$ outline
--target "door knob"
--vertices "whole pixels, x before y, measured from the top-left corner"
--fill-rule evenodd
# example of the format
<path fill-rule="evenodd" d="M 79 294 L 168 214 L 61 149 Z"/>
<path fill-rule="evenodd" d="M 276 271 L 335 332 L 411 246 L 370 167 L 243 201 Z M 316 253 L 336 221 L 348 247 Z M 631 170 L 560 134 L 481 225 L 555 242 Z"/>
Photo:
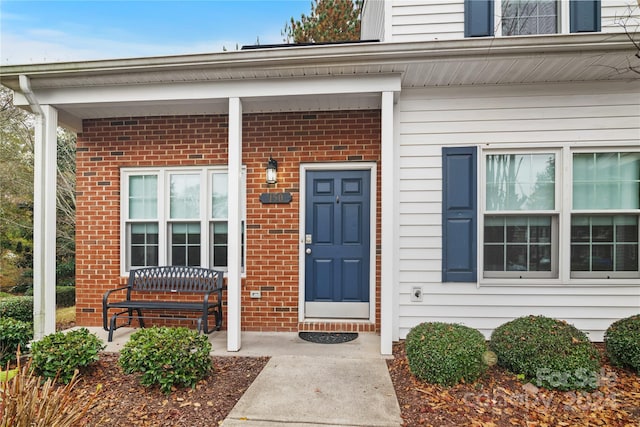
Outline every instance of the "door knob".
<path fill-rule="evenodd" d="M 311 248 L 308 248 L 305 250 L 306 254 L 311 254 L 312 252 Z"/>

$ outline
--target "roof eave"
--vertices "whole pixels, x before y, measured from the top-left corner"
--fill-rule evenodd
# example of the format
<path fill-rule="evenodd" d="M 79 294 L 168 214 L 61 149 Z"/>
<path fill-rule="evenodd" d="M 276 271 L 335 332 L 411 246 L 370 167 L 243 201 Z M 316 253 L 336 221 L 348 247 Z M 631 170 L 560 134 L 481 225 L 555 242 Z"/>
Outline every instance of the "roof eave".
<path fill-rule="evenodd" d="M 633 46 L 624 33 L 584 33 L 578 34 L 543 35 L 537 36 L 470 38 L 454 40 L 393 43 L 364 43 L 287 47 L 213 53 L 70 62 L 3 66 L 0 71 L 0 83 L 19 92 L 18 77 L 24 74 L 35 80 L 51 77 L 65 77 L 108 74 L 157 72 L 170 69 L 175 71 L 199 68 L 216 69 L 245 69 L 257 67 L 270 68 L 321 65 L 328 66 L 334 65 L 399 62 L 441 58 L 471 58 L 481 56 L 495 57 L 517 55 L 546 54 L 560 54 L 566 52 L 576 52 L 634 50 Z"/>

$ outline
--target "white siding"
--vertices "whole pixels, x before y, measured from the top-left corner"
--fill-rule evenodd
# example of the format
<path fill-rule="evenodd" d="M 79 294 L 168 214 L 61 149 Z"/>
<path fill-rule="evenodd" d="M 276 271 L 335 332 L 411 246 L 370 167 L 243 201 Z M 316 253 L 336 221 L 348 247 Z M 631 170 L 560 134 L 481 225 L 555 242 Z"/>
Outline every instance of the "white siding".
<path fill-rule="evenodd" d="M 447 1 L 443 0 L 384 0 L 391 2 L 391 37 L 386 41 L 401 42 L 464 39 L 464 0 Z M 636 0 L 602 0 L 601 4 L 602 32 L 622 32 L 622 28 L 616 23 L 621 18 L 634 14 L 630 22 L 639 23 L 640 13 Z M 383 27 L 381 24 L 383 13 L 383 0 L 369 0 L 366 5 L 373 10 L 368 11 L 365 7 L 365 13 L 375 15 L 375 19 L 369 16 L 363 17 L 363 29 L 365 25 L 365 19 L 380 26 L 381 32 Z M 561 32 L 569 34 L 568 21 L 566 17 L 562 20 L 562 27 Z M 496 5 L 496 23 L 500 22 L 498 5 Z M 368 28 L 367 34 L 375 35 L 373 28 Z M 561 10 L 568 11 L 568 7 Z M 382 38 L 377 36 L 368 38 Z M 565 2 L 570 0 L 559 0 Z"/>
<path fill-rule="evenodd" d="M 443 40 L 458 39 L 464 38 L 464 2 L 460 0 L 453 1 L 415 0 L 392 0 L 392 42 Z"/>
<path fill-rule="evenodd" d="M 425 321 L 439 321 L 464 324 L 479 329 L 487 336 L 499 325 L 516 317 L 532 314 L 549 316 L 566 320 L 589 333 L 592 340 L 601 341 L 604 330 L 615 320 L 640 312 L 640 283 L 611 281 L 587 285 L 582 281 L 527 282 L 523 285 L 482 281 L 479 285 L 472 283 L 441 283 L 441 188 L 441 147 L 458 145 L 525 146 L 535 147 L 591 145 L 595 146 L 620 145 L 640 146 L 640 82 L 623 83 L 592 83 L 556 85 L 501 86 L 474 88 L 403 89 L 399 102 L 399 176 L 399 249 L 398 294 L 399 336 L 403 339 L 412 326 Z M 409 301 L 412 287 L 422 287 L 424 300 L 419 303 Z"/>
<path fill-rule="evenodd" d="M 364 2 L 361 20 L 361 40 L 377 40 L 384 41 L 384 0 L 367 0 Z"/>
<path fill-rule="evenodd" d="M 625 30 L 619 24 L 626 21 L 628 19 L 630 31 L 637 30 L 637 25 L 640 24 L 640 8 L 635 0 L 603 0 L 601 3 L 602 7 L 601 12 L 601 27 L 602 32 L 622 32 Z"/>

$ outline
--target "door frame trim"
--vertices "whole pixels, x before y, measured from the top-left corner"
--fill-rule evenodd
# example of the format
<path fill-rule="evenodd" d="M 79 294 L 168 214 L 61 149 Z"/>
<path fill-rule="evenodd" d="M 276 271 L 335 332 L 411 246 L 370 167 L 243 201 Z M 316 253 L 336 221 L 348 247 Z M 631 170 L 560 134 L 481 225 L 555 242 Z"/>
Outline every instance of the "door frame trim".
<path fill-rule="evenodd" d="M 334 163 L 300 163 L 299 224 L 299 289 L 298 318 L 299 322 L 303 322 L 307 319 L 305 311 L 305 242 L 306 190 L 306 171 L 324 171 L 333 170 L 337 171 L 358 170 L 370 170 L 370 260 L 369 283 L 369 322 L 374 323 L 376 310 L 376 270 L 377 264 L 376 260 L 377 224 L 377 162 L 336 162 Z M 335 320 L 327 317 L 327 321 Z"/>

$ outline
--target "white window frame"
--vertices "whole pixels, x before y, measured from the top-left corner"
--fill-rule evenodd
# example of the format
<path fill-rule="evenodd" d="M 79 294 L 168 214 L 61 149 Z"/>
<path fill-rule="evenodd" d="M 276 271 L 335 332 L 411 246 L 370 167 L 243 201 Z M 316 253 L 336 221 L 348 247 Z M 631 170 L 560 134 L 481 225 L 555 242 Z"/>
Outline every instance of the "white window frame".
<path fill-rule="evenodd" d="M 589 209 L 575 210 L 573 207 L 573 183 L 572 179 L 573 175 L 573 154 L 580 154 L 607 153 L 640 153 L 640 149 L 629 147 L 619 147 L 614 149 L 610 148 L 605 149 L 589 148 L 581 148 L 571 150 L 570 157 L 570 176 L 571 180 L 569 184 L 571 188 L 570 196 L 567 201 L 568 205 L 569 215 L 568 231 L 569 238 L 567 250 L 568 252 L 569 265 L 567 269 L 572 280 L 584 280 L 603 279 L 607 280 L 614 279 L 640 279 L 640 264 L 637 272 L 626 271 L 622 272 L 610 271 L 579 271 L 573 272 L 571 269 L 571 262 L 570 258 L 571 244 L 570 233 L 573 216 L 604 216 L 608 217 L 623 216 L 634 216 L 640 221 L 640 209 Z M 640 240 L 640 225 L 638 231 Z"/>
<path fill-rule="evenodd" d="M 570 34 L 570 2 L 567 0 L 557 0 L 557 32 L 552 34 Z M 502 20 L 502 10 L 503 0 L 494 0 L 494 11 L 495 19 L 494 23 L 495 35 L 497 37 L 520 37 L 516 35 L 503 35 Z M 551 35 L 550 33 L 545 35 Z M 534 35 L 528 35 L 529 37 Z"/>
<path fill-rule="evenodd" d="M 213 218 L 211 196 L 213 181 L 213 174 L 227 172 L 228 168 L 224 166 L 211 166 L 189 167 L 133 168 L 122 168 L 120 175 L 121 192 L 120 201 L 120 268 L 122 277 L 128 275 L 129 271 L 128 265 L 129 247 L 127 228 L 129 224 L 139 222 L 156 222 L 158 226 L 158 265 L 167 265 L 170 261 L 170 252 L 169 231 L 171 223 L 177 223 L 196 222 L 200 224 L 201 243 L 200 252 L 201 267 L 210 268 L 211 239 L 210 224 L 215 221 L 220 222 L 222 218 Z M 175 174 L 181 175 L 188 174 L 196 174 L 200 176 L 200 212 L 198 218 L 170 218 L 169 193 L 170 177 Z M 158 218 L 154 219 L 129 220 L 129 177 L 141 175 L 157 175 L 157 203 Z M 246 167 L 242 166 L 241 203 L 242 221 L 245 225 L 243 245 L 246 248 Z M 227 270 L 218 266 L 218 270 Z M 246 249 L 243 256 L 246 258 Z"/>
<path fill-rule="evenodd" d="M 571 221 L 573 214 L 620 215 L 632 215 L 640 217 L 640 210 L 631 209 L 611 210 L 573 210 L 573 154 L 582 153 L 601 153 L 640 152 L 640 143 L 613 142 L 608 146 L 589 144 L 582 144 L 578 147 L 572 144 L 548 146 L 538 146 L 525 149 L 508 146 L 497 148 L 487 145 L 479 146 L 478 167 L 478 231 L 477 238 L 478 286 L 511 286 L 515 285 L 554 286 L 564 285 L 575 286 L 601 286 L 614 284 L 618 286 L 638 286 L 640 274 L 624 272 L 617 274 L 606 274 L 611 272 L 598 272 L 594 274 L 583 272 L 576 274 L 571 272 Z M 552 153 L 556 153 L 556 201 L 555 210 L 558 215 L 558 251 L 557 255 L 558 273 L 557 278 L 505 277 L 484 277 L 484 215 L 491 215 L 493 211 L 486 211 L 486 156 L 494 154 L 529 153 Z"/>
<path fill-rule="evenodd" d="M 562 198 L 561 178 L 562 162 L 561 150 L 556 148 L 525 149 L 511 149 L 481 150 L 478 185 L 479 189 L 478 193 L 480 198 L 478 206 L 478 263 L 480 275 L 480 282 L 505 279 L 506 280 L 526 280 L 530 279 L 557 280 L 559 276 L 560 229 L 561 215 L 560 209 Z M 555 170 L 554 209 L 548 210 L 527 210 L 519 211 L 509 210 L 491 211 L 486 208 L 487 195 L 486 190 L 487 183 L 486 176 L 486 165 L 487 157 L 493 155 L 514 155 L 543 154 L 553 154 L 555 158 Z M 552 229 L 551 238 L 551 271 L 484 271 L 484 247 L 485 243 L 484 232 L 485 220 L 487 216 L 510 217 L 533 217 L 538 216 L 551 217 L 551 225 Z"/>

